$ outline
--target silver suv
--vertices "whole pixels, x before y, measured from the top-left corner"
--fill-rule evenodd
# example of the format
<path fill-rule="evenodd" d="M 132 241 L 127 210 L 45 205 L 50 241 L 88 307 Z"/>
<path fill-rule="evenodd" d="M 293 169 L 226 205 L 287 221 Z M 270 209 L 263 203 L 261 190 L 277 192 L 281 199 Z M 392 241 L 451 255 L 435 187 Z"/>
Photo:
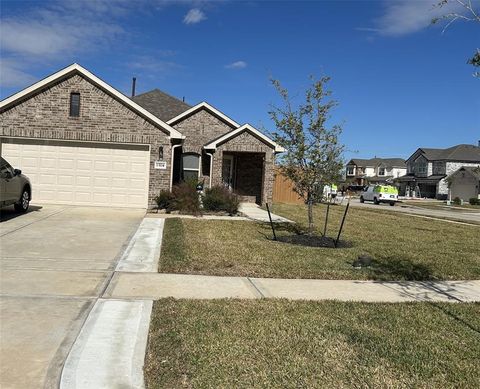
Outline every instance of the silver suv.
<path fill-rule="evenodd" d="M 13 169 L 11 165 L 2 157 L 0 157 L 0 207 L 2 207 L 14 204 L 15 210 L 19 212 L 25 212 L 28 210 L 30 201 L 32 197 L 32 193 L 30 180 L 18 169 Z"/>

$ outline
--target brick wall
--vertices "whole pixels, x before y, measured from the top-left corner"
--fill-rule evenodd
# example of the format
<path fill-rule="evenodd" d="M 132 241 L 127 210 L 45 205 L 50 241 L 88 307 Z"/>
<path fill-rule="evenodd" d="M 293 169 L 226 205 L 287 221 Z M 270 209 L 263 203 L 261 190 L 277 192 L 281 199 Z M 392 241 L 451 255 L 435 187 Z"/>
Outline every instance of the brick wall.
<path fill-rule="evenodd" d="M 272 201 L 272 197 L 274 181 L 274 152 L 273 148 L 257 138 L 247 131 L 244 131 L 228 141 L 217 147 L 214 157 L 212 185 L 221 184 L 222 176 L 222 171 L 223 153 L 236 152 L 261 153 L 263 165 L 262 190 L 261 201 L 262 204 Z"/>
<path fill-rule="evenodd" d="M 0 136 L 102 142 L 149 144 L 151 147 L 149 189 L 149 206 L 153 206 L 153 199 L 161 189 L 168 189 L 170 182 L 170 141 L 167 134 L 79 75 L 73 75 L 36 95 L 5 111 L 0 113 Z M 80 117 L 69 117 L 70 92 L 80 92 Z M 164 159 L 167 163 L 167 170 L 153 170 L 153 163 L 158 157 L 158 146 L 163 146 L 164 152 Z"/>
<path fill-rule="evenodd" d="M 172 126 L 186 137 L 182 147 L 184 152 L 192 152 L 201 154 L 204 145 L 228 132 L 232 131 L 234 128 L 219 119 L 206 110 L 202 109 L 178 123 Z"/>

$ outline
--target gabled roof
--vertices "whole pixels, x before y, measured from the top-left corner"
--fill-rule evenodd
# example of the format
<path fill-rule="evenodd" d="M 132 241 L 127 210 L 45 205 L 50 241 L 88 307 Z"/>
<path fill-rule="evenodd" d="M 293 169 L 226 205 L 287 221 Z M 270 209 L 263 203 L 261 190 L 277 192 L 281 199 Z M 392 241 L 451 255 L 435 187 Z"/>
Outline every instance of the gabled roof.
<path fill-rule="evenodd" d="M 375 167 L 379 165 L 379 164 L 383 164 L 387 166 L 406 168 L 405 160 L 401 158 L 383 158 L 361 159 L 355 158 L 350 160 L 350 161 L 347 165 L 354 164 L 361 167 Z"/>
<path fill-rule="evenodd" d="M 232 119 L 227 116 L 206 102 L 202 102 L 198 104 L 183 112 L 171 119 L 166 122 L 170 125 L 174 125 L 179 122 L 199 111 L 203 109 L 208 111 L 215 116 L 233 128 L 237 128 L 241 126 Z"/>
<path fill-rule="evenodd" d="M 165 130 L 171 138 L 183 139 L 183 136 L 178 131 L 142 107 L 120 92 L 78 64 L 75 63 L 47 77 L 28 87 L 5 99 L 0 102 L 0 111 L 4 111 L 18 103 L 27 99 L 32 96 L 56 83 L 60 80 L 71 76 L 75 74 L 79 74 L 90 81 L 90 82 L 106 92 L 136 113 L 152 123 Z"/>
<path fill-rule="evenodd" d="M 134 96 L 132 100 L 162 120 L 167 121 L 186 111 L 191 108 L 191 106 L 180 100 L 158 89 L 155 89 L 148 92 Z"/>
<path fill-rule="evenodd" d="M 450 175 L 449 177 L 451 177 L 462 171 L 466 172 L 470 174 L 479 180 L 480 180 L 480 163 L 479 166 L 476 167 L 472 166 L 463 166 L 451 174 Z"/>
<path fill-rule="evenodd" d="M 474 145 L 464 144 L 459 144 L 446 149 L 424 148 L 420 148 L 415 151 L 409 159 L 410 159 L 419 153 L 424 156 L 427 160 L 432 161 L 438 160 L 449 161 L 476 162 L 480 162 L 480 147 Z"/>
<path fill-rule="evenodd" d="M 238 128 L 223 135 L 215 140 L 204 146 L 205 149 L 215 149 L 221 144 L 233 138 L 243 132 L 247 131 L 261 140 L 272 147 L 276 153 L 284 152 L 286 150 L 271 139 L 249 124 L 246 124 Z"/>

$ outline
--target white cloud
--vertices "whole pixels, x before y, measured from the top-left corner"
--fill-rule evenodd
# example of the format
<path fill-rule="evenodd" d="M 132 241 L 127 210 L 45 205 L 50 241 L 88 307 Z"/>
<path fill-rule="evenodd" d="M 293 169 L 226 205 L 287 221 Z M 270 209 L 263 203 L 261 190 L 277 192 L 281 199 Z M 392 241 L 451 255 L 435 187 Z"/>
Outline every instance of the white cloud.
<path fill-rule="evenodd" d="M 149 56 L 141 56 L 132 61 L 127 64 L 132 69 L 141 72 L 140 75 L 151 78 L 154 77 L 163 77 L 176 70 L 183 69 L 182 65 L 180 65 L 172 61 L 165 60 L 159 59 L 155 57 Z"/>
<path fill-rule="evenodd" d="M 19 64 L 15 61 L 10 59 L 6 59 L 2 58 L 0 61 L 0 85 L 5 88 L 21 86 L 26 86 L 34 83 L 37 79 L 19 68 Z"/>
<path fill-rule="evenodd" d="M 200 22 L 206 19 L 206 15 L 199 9 L 197 8 L 193 8 L 188 11 L 183 20 L 184 23 L 188 25 L 191 24 L 195 24 Z"/>
<path fill-rule="evenodd" d="M 234 62 L 225 66 L 225 68 L 230 69 L 243 69 L 247 67 L 247 63 L 244 61 L 237 61 L 235 62 Z"/>
<path fill-rule="evenodd" d="M 122 0 L 110 3 L 104 0 L 81 2 L 85 6 L 80 8 L 76 2 L 58 2 L 50 3 L 46 6 L 37 6 L 24 13 L 2 18 L 0 25 L 0 37 L 1 57 L 7 61 L 2 61 L 2 76 L 0 85 L 4 87 L 23 87 L 34 78 L 25 69 L 30 68 L 57 60 L 62 60 L 63 64 L 73 62 L 72 57 L 85 52 L 93 52 L 110 44 L 124 34 L 123 29 L 113 16 L 124 9 L 126 3 Z"/>
<path fill-rule="evenodd" d="M 431 25 L 432 19 L 453 11 L 461 11 L 462 6 L 455 2 L 450 2 L 442 7 L 437 7 L 438 0 L 393 0 L 385 2 L 383 15 L 374 22 L 374 27 L 358 27 L 357 30 L 362 31 L 372 32 L 387 36 L 401 36 L 417 32 Z"/>

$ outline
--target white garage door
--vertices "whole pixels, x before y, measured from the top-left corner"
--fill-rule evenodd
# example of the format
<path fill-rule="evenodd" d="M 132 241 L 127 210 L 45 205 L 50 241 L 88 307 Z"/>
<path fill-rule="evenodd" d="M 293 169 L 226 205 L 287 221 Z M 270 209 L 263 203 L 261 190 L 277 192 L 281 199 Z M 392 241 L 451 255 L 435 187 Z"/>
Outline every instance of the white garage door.
<path fill-rule="evenodd" d="M 148 146 L 137 145 L 99 144 L 80 142 L 66 142 L 31 140 L 2 139 L 1 154 L 14 168 L 18 168 L 32 180 L 33 192 L 33 202 L 60 204 L 87 205 L 118 207 L 147 208 L 148 199 L 149 162 L 150 158 Z"/>

